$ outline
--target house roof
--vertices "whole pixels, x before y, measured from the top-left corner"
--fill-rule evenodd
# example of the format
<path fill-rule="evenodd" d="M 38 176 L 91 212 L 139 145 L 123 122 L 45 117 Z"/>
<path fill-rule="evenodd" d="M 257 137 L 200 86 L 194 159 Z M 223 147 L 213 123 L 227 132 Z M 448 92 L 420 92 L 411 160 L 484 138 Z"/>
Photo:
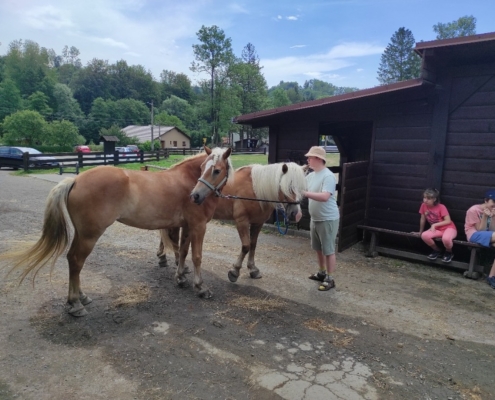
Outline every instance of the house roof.
<path fill-rule="evenodd" d="M 147 141 L 151 141 L 151 125 L 140 126 L 136 125 L 131 125 L 121 129 L 127 136 L 135 138 L 139 140 L 139 142 L 143 143 Z M 177 127 L 173 126 L 167 126 L 153 125 L 153 139 L 156 140 L 170 131 L 175 129 L 181 133 L 186 137 L 190 139 L 190 137 Z"/>
<path fill-rule="evenodd" d="M 118 142 L 119 140 L 119 138 L 115 136 L 105 135 L 101 135 L 100 138 L 106 142 Z"/>
<path fill-rule="evenodd" d="M 435 58 L 435 63 L 442 64 L 455 63 L 457 64 L 477 62 L 486 62 L 495 61 L 495 32 L 484 34 L 425 42 L 420 42 L 416 44 L 415 50 L 422 58 L 426 55 L 433 55 Z M 264 122 L 263 119 L 276 115 L 333 104 L 351 101 L 358 99 L 367 98 L 374 96 L 381 96 L 393 92 L 409 90 L 423 86 L 428 86 L 431 84 L 421 78 L 414 79 L 375 87 L 335 96 L 293 104 L 287 106 L 260 111 L 235 117 L 233 121 L 240 124 L 250 124 Z"/>

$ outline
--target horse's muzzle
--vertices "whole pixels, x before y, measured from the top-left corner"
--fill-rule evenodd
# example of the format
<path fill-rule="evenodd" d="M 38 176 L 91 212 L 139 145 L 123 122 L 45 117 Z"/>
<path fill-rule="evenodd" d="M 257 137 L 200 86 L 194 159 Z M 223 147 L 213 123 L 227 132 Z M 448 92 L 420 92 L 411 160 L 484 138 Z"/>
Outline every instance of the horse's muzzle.
<path fill-rule="evenodd" d="M 205 198 L 198 193 L 191 193 L 190 198 L 193 202 L 199 205 L 203 202 Z"/>

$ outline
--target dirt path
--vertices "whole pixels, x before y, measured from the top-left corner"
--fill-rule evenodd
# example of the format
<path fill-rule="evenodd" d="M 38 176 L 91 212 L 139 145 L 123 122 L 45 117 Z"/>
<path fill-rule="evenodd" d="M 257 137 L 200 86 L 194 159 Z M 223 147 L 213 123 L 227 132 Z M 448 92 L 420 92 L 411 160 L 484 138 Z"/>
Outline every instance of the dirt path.
<path fill-rule="evenodd" d="M 82 274 L 82 286 L 93 299 L 87 318 L 76 319 L 66 314 L 67 270 L 65 258 L 59 259 L 50 280 L 48 268 L 39 273 L 34 290 L 28 281 L 17 288 L 13 278 L 5 278 L 5 271 L 0 271 L 0 399 L 66 399 L 71 396 L 86 399 L 433 399 L 491 399 L 495 390 L 492 373 L 495 368 L 495 293 L 485 282 L 465 280 L 459 272 L 382 257 L 368 260 L 359 245 L 338 255 L 337 288 L 329 292 L 318 292 L 316 283 L 306 278 L 315 268 L 307 238 L 262 233 L 256 259 L 264 279 L 251 280 L 244 269 L 236 285 L 228 281 L 227 272 L 240 247 L 235 228 L 217 222 L 209 224 L 205 242 L 203 265 L 204 280 L 214 293 L 212 301 L 199 300 L 191 288 L 180 289 L 173 283 L 174 268 L 159 269 L 155 254 L 158 241 L 156 232 L 143 231 L 116 224 L 107 230 L 88 259 Z M 40 230 L 45 198 L 55 183 L 42 179 L 11 176 L 8 171 L 0 170 L 0 253 L 18 242 L 37 239 Z"/>

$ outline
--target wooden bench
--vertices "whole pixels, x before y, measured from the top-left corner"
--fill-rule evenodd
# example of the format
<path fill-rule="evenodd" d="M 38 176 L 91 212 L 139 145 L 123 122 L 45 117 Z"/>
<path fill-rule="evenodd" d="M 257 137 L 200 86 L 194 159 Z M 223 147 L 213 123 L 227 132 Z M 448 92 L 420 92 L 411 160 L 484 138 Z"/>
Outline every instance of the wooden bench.
<path fill-rule="evenodd" d="M 65 172 L 66 173 L 75 173 L 77 176 L 79 173 L 79 162 L 68 162 L 62 163 L 63 162 L 59 163 L 59 175 L 61 175 Z M 66 169 L 68 168 L 74 168 L 74 170 L 72 171 L 67 171 Z"/>
<path fill-rule="evenodd" d="M 442 262 L 441 259 L 433 260 L 429 260 L 424 254 L 420 254 L 408 251 L 385 247 L 379 245 L 379 236 L 380 234 L 404 237 L 409 237 L 421 240 L 419 235 L 412 233 L 390 230 L 382 228 L 372 227 L 358 224 L 358 228 L 371 233 L 371 238 L 369 248 L 366 255 L 369 257 L 376 257 L 379 253 L 383 254 L 407 258 L 446 266 L 448 265 L 465 270 L 463 275 L 467 278 L 474 279 L 479 279 L 483 274 L 484 267 L 478 263 L 479 253 L 480 249 L 487 248 L 474 243 L 458 240 L 453 240 L 454 246 L 462 246 L 468 248 L 470 252 L 470 258 L 469 263 L 453 260 L 449 263 Z M 441 242 L 441 238 L 436 238 L 434 241 Z"/>

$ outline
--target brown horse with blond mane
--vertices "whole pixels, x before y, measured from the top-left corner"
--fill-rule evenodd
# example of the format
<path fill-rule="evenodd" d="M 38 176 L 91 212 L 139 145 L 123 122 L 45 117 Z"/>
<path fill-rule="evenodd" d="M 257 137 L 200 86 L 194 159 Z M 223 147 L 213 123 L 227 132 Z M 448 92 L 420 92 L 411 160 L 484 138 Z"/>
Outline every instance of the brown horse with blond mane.
<path fill-rule="evenodd" d="M 68 295 L 69 313 L 75 316 L 82 316 L 88 314 L 84 306 L 92 301 L 81 289 L 80 274 L 86 259 L 105 230 L 116 221 L 130 226 L 149 230 L 184 227 L 189 232 L 194 268 L 194 286 L 202 297 L 211 298 L 211 292 L 203 286 L 201 271 L 202 247 L 207 223 L 212 217 L 219 198 L 210 194 L 219 192 L 228 181 L 233 179 L 233 169 L 229 158 L 231 151 L 217 148 L 211 150 L 205 146 L 205 152 L 188 158 L 165 171 L 153 173 L 120 169 L 107 166 L 91 169 L 73 178 L 67 178 L 52 189 L 47 200 L 41 237 L 33 247 L 20 253 L 3 254 L 0 259 L 13 262 L 12 270 L 21 269 L 21 281 L 33 270 L 33 280 L 40 269 L 51 262 L 52 269 L 55 261 L 69 247 L 69 225 L 64 213 L 66 209 L 74 229 L 73 237 L 67 256 L 69 267 L 69 291 Z M 179 265 L 175 278 L 178 284 L 183 286 L 187 283 L 183 266 Z"/>
<path fill-rule="evenodd" d="M 302 191 L 307 189 L 305 176 L 306 168 L 292 162 L 263 165 L 249 165 L 235 170 L 235 179 L 227 184 L 222 191 L 222 196 L 212 218 L 222 220 L 234 220 L 242 244 L 241 250 L 233 267 L 228 273 L 228 277 L 231 282 L 237 282 L 244 259 L 249 254 L 247 264 L 250 277 L 254 279 L 261 278 L 261 274 L 255 263 L 255 253 L 259 234 L 264 224 L 279 204 L 284 204 L 287 216 L 293 220 L 300 210 L 300 202 L 302 198 Z M 164 240 L 168 247 L 174 248 L 176 261 L 187 256 L 188 247 L 186 242 L 189 236 L 183 228 L 182 232 L 179 252 L 179 229 L 161 230 L 162 240 L 157 254 L 160 259 L 160 266 L 168 266 L 163 244 Z"/>

